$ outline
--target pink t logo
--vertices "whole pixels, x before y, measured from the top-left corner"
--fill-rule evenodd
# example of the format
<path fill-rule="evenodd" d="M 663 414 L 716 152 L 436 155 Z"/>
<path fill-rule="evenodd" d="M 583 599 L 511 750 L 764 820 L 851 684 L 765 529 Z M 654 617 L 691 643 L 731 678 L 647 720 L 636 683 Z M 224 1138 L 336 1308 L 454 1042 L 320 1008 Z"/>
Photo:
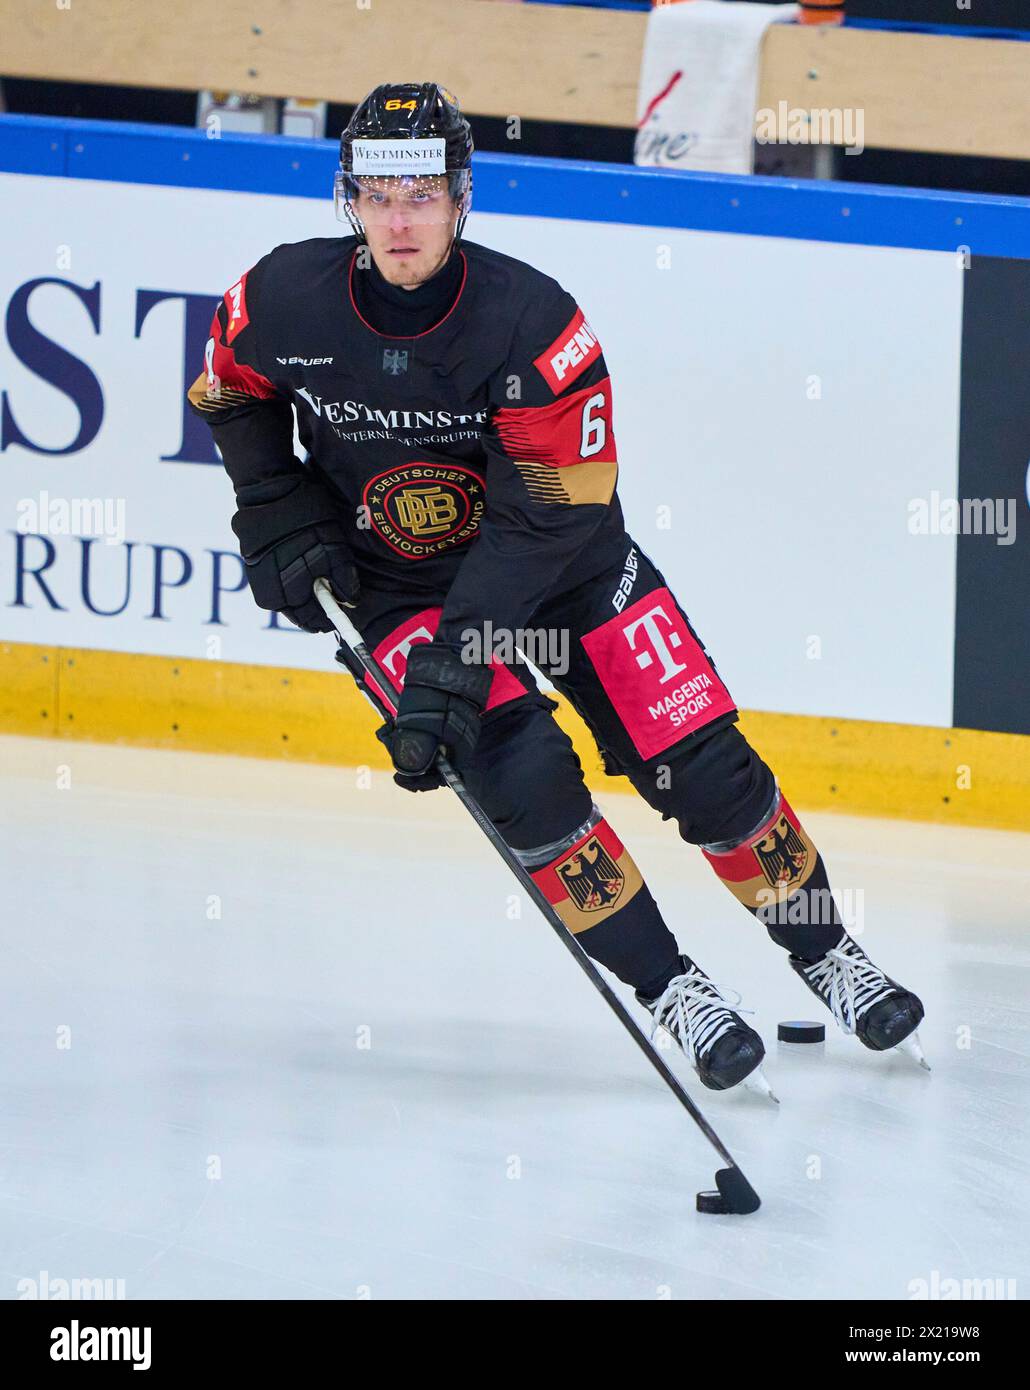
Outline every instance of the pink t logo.
<path fill-rule="evenodd" d="M 408 655 L 412 646 L 422 642 L 431 642 L 433 635 L 426 626 L 420 626 L 408 633 L 403 639 L 380 658 L 380 663 L 399 683 L 403 683 L 403 676 L 397 677 L 397 659 L 400 658 L 406 668 Z"/>
<path fill-rule="evenodd" d="M 638 667 L 643 670 L 651 666 L 657 654 L 663 670 L 658 683 L 664 684 L 686 669 L 686 665 L 675 662 L 671 650 L 681 646 L 683 640 L 676 631 L 668 631 L 668 641 L 658 625 L 657 618 L 661 617 L 670 630 L 674 624 L 661 605 L 657 605 L 625 628 L 622 633 L 635 657 Z M 635 635 L 640 628 L 644 629 L 653 651 L 644 650 L 638 652 Z"/>

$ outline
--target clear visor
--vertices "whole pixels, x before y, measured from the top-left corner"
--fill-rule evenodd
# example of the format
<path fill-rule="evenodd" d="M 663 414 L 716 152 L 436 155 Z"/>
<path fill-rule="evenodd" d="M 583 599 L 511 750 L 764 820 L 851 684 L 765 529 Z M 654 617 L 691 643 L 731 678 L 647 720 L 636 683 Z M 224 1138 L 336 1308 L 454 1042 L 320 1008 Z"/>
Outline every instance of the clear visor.
<path fill-rule="evenodd" d="M 354 176 L 338 170 L 335 177 L 334 204 L 338 220 L 356 221 L 364 226 L 419 225 L 439 225 L 452 223 L 459 213 L 468 213 L 470 173 L 467 169 L 451 175 Z M 457 184 L 457 199 L 451 191 Z"/>

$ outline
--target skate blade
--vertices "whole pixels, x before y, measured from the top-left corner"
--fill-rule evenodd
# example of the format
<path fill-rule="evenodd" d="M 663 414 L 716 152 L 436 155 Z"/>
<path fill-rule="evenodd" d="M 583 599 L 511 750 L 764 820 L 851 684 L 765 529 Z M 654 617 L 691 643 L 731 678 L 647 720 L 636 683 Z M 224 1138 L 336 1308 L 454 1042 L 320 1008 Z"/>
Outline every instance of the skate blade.
<path fill-rule="evenodd" d="M 773 1091 L 761 1067 L 758 1067 L 744 1079 L 743 1084 L 745 1088 L 763 1099 L 779 1105 L 780 1101 Z"/>
<path fill-rule="evenodd" d="M 895 1051 L 907 1056 L 928 1072 L 932 1070 L 922 1050 L 917 1031 L 913 1031 L 910 1035 L 895 1047 Z"/>

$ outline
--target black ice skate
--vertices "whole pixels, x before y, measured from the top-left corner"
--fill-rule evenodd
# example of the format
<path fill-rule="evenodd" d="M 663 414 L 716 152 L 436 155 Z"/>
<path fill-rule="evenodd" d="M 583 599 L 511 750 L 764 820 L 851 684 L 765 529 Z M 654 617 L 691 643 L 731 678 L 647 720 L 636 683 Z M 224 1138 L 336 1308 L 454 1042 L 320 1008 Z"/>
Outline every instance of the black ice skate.
<path fill-rule="evenodd" d="M 761 1037 L 733 1010 L 713 982 L 686 956 L 680 956 L 683 972 L 672 979 L 661 996 L 649 1000 L 637 992 L 636 999 L 651 1012 L 655 1020 L 652 1039 L 662 1027 L 675 1039 L 694 1066 L 702 1083 L 712 1090 L 726 1090 L 749 1078 L 747 1086 L 768 1099 L 777 1101 L 760 1067 L 766 1051 Z"/>
<path fill-rule="evenodd" d="M 918 997 L 885 975 L 845 931 L 836 946 L 813 964 L 791 955 L 790 962 L 793 969 L 830 1010 L 844 1034 L 855 1035 L 869 1050 L 880 1051 L 897 1048 L 930 1071 L 922 1051 L 916 1030 L 924 1015 L 923 1005 Z"/>

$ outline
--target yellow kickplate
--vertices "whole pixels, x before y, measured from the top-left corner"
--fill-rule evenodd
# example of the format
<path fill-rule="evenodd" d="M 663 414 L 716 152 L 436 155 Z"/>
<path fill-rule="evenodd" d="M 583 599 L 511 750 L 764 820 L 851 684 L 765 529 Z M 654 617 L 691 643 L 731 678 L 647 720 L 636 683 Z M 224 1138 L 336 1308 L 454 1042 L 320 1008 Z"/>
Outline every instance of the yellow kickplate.
<path fill-rule="evenodd" d="M 0 732 L 70 738 L 385 769 L 389 760 L 374 734 L 378 719 L 343 669 L 314 672 L 145 655 L 0 643 Z M 756 712 L 743 712 L 739 728 L 775 772 L 788 799 L 803 808 L 1030 831 L 1030 736 Z M 557 720 L 573 739 L 589 784 L 597 791 L 630 790 L 627 780 L 606 778 L 590 734 L 568 703 L 561 700 Z"/>
<path fill-rule="evenodd" d="M 786 797 L 810 809 L 837 809 L 851 813 L 1030 831 L 1030 737 L 1024 735 L 745 711 L 739 727 L 763 758 L 775 769 Z"/>
<path fill-rule="evenodd" d="M 58 717 L 57 703 L 59 648 L 0 642 L 0 732 L 44 737 L 54 733 Z"/>
<path fill-rule="evenodd" d="M 315 672 L 156 656 L 66 649 L 60 653 L 60 736 L 92 740 L 333 764 L 365 763 L 382 769 L 389 765 L 384 748 L 372 735 L 378 720 L 345 672 Z"/>

